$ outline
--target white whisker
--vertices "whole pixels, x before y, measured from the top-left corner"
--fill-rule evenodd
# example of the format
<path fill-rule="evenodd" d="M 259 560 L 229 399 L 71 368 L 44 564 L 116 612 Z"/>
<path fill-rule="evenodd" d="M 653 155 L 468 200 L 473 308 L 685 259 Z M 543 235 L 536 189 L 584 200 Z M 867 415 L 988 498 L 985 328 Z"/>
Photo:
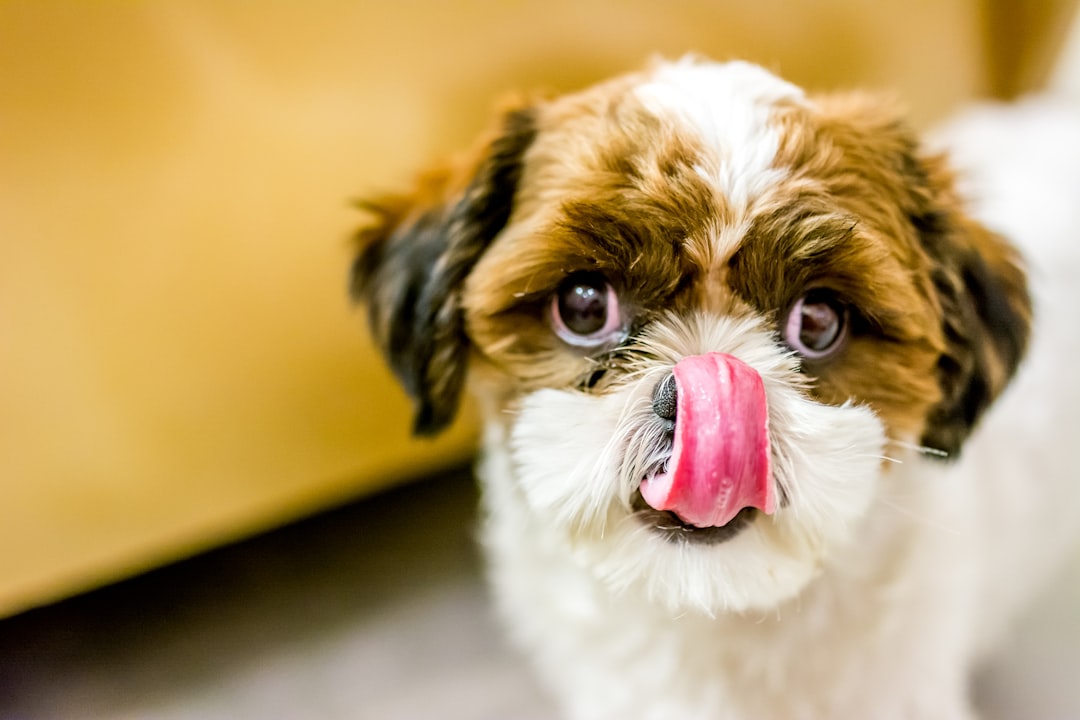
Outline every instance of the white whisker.
<path fill-rule="evenodd" d="M 940 458 L 949 458 L 949 453 L 943 450 L 913 443 L 893 438 L 888 438 L 889 443 L 901 448 L 908 449 L 923 455 Z"/>
<path fill-rule="evenodd" d="M 879 454 L 867 454 L 869 455 L 860 454 L 853 457 L 870 457 L 887 462 L 899 465 L 905 464 L 902 459 Z"/>

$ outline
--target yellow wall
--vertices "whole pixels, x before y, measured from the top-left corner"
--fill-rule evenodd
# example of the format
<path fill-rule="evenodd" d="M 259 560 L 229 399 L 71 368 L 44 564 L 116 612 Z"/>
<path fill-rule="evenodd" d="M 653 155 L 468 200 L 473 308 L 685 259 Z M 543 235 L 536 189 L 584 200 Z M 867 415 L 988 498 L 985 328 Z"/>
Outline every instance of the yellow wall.
<path fill-rule="evenodd" d="M 751 57 L 813 87 L 862 84 L 899 88 L 922 123 L 992 86 L 984 56 L 985 16 L 978 1 L 707 2 L 361 0 L 154 2 L 0 1 L 0 616 L 267 526 L 467 455 L 472 435 L 468 421 L 439 444 L 408 441 L 408 405 L 362 334 L 362 316 L 346 304 L 347 240 L 355 219 L 347 198 L 395 186 L 430 156 L 468 142 L 500 91 L 514 87 L 570 88 L 639 64 L 652 53 Z"/>

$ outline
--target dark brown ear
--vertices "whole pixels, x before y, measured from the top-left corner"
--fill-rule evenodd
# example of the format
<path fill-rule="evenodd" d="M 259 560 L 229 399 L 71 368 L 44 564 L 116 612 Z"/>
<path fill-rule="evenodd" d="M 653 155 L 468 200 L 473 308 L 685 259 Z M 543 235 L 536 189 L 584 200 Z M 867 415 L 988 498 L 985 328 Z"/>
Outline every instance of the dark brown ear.
<path fill-rule="evenodd" d="M 897 219 L 914 227 L 917 243 L 932 271 L 925 290 L 938 317 L 929 319 L 941 324 L 942 349 L 936 364 L 936 381 L 940 388 L 940 400 L 928 411 L 920 443 L 945 452 L 945 457 L 954 458 L 986 410 L 1007 385 L 1026 352 L 1031 322 L 1031 304 L 1021 260 L 1013 246 L 969 217 L 957 192 L 954 176 L 943 156 L 925 156 L 919 149 L 916 135 L 904 120 L 905 113 L 887 97 L 850 93 L 817 97 L 816 106 L 823 134 L 850 158 L 849 173 L 866 178 L 895 194 L 901 214 Z M 838 192 L 851 193 L 851 183 L 842 183 Z"/>
<path fill-rule="evenodd" d="M 956 457 L 978 420 L 1008 383 L 1026 352 L 1033 312 L 1020 256 L 1011 245 L 966 215 L 954 191 L 952 175 L 941 156 L 919 161 L 929 191 L 923 211 L 913 218 L 924 248 L 935 265 L 932 278 L 941 313 L 946 349 L 937 362 L 937 374 L 943 398 L 929 415 L 921 442 Z"/>
<path fill-rule="evenodd" d="M 506 112 L 493 138 L 483 143 L 479 152 L 464 163 L 440 167 L 422 176 L 413 192 L 360 203 L 375 216 L 375 222 L 361 230 L 357 237 L 358 254 L 352 269 L 351 287 L 353 298 L 367 302 L 371 330 L 397 376 L 417 404 L 413 432 L 424 435 L 436 434 L 454 418 L 464 381 L 469 350 L 461 304 L 462 283 L 488 245 L 506 224 L 512 211 L 524 153 L 536 133 L 531 109 L 520 107 Z"/>

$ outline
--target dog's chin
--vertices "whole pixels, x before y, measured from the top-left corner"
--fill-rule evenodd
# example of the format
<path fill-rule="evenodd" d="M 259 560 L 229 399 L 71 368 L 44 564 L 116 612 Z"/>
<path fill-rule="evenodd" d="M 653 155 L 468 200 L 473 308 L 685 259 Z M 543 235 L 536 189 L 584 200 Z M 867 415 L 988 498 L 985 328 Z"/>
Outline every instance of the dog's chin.
<path fill-rule="evenodd" d="M 642 498 L 637 486 L 651 461 L 640 446 L 653 436 L 650 398 L 656 375 L 647 373 L 620 388 L 595 396 L 576 391 L 540 390 L 523 398 L 511 430 L 511 457 L 520 498 L 530 516 L 614 592 L 640 594 L 674 612 L 720 613 L 773 608 L 798 594 L 814 578 L 829 555 L 846 544 L 875 493 L 884 444 L 883 424 L 865 406 L 825 406 L 807 398 L 780 363 L 762 371 L 768 399 L 773 477 L 781 502 L 772 515 L 747 507 L 724 526 L 697 528 L 670 513 L 653 509 Z"/>

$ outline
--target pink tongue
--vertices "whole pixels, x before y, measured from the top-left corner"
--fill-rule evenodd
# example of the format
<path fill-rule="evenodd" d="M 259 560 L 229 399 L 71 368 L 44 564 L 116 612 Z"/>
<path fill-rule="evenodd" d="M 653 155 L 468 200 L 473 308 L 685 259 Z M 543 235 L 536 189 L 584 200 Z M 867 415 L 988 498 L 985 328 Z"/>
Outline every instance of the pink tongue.
<path fill-rule="evenodd" d="M 770 514 L 775 510 L 776 501 L 770 474 L 767 405 L 761 377 L 755 370 L 733 356 L 719 353 L 686 357 L 675 365 L 674 371 L 677 393 L 677 405 L 673 452 L 667 471 L 642 480 L 640 491 L 645 501 L 654 509 L 672 511 L 685 522 L 698 527 L 722 526 L 730 522 L 741 509 L 752 506 Z"/>

